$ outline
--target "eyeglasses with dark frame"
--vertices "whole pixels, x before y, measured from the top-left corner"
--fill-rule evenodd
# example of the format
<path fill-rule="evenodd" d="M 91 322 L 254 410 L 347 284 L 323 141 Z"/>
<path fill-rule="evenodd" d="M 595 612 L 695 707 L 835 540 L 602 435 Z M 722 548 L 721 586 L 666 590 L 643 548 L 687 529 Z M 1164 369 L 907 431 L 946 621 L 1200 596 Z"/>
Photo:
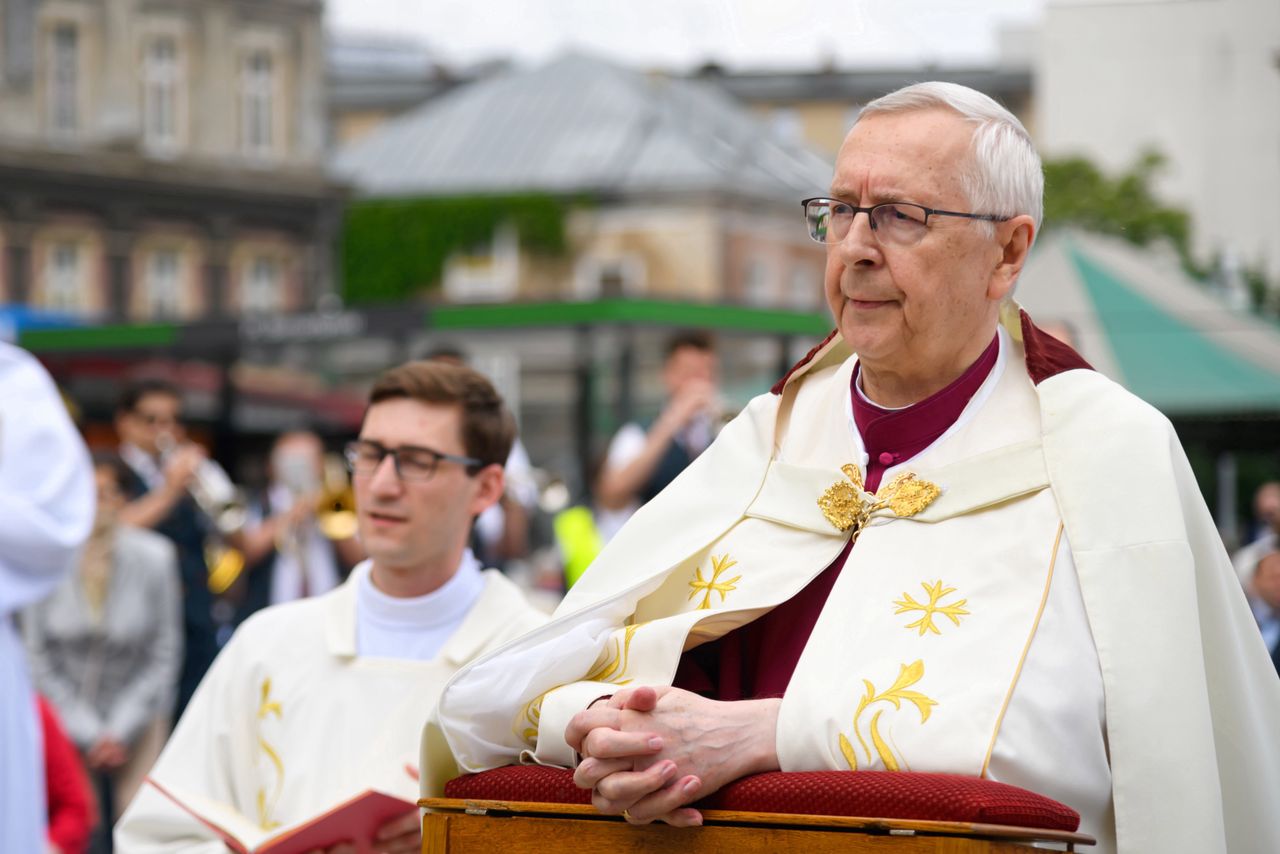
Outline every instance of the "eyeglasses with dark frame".
<path fill-rule="evenodd" d="M 847 235 L 857 213 L 867 213 L 873 234 L 880 242 L 898 246 L 909 246 L 918 243 L 928 231 L 930 216 L 946 216 L 993 222 L 1004 222 L 1012 217 L 990 214 L 981 214 L 934 209 L 913 203 L 897 202 L 882 203 L 868 207 L 859 207 L 835 199 L 816 197 L 802 200 L 811 240 L 823 244 L 843 241 Z"/>
<path fill-rule="evenodd" d="M 452 462 L 466 467 L 468 475 L 473 475 L 484 466 L 483 461 L 472 457 L 451 454 L 424 447 L 407 445 L 396 448 L 388 448 L 376 442 L 365 440 L 354 440 L 345 445 L 344 454 L 348 467 L 354 475 L 369 476 L 376 471 L 385 457 L 391 456 L 397 476 L 404 481 L 427 481 L 434 475 L 441 461 Z"/>

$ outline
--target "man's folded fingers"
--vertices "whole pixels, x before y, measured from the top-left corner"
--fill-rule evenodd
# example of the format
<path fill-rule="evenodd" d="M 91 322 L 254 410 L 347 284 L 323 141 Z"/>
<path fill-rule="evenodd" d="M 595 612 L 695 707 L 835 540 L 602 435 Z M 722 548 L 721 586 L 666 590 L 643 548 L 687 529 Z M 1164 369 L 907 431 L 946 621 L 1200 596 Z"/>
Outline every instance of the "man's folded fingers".
<path fill-rule="evenodd" d="M 664 816 L 660 816 L 658 820 L 662 821 L 673 827 L 694 827 L 701 826 L 703 822 L 702 814 L 698 810 L 686 807 L 674 811 Z"/>
<path fill-rule="evenodd" d="M 680 810 L 698 797 L 702 787 L 700 778 L 690 775 L 680 779 L 671 785 L 643 796 L 628 807 L 629 817 L 637 821 L 644 822 L 656 820 L 663 820 L 670 824 L 676 822 L 693 820 L 691 813 L 697 813 L 697 823 L 700 823 L 701 815 L 695 810 L 691 810 L 686 813 Z"/>
<path fill-rule="evenodd" d="M 606 727 L 597 727 L 586 734 L 582 741 L 579 754 L 602 759 L 613 759 L 627 757 L 649 756 L 661 750 L 664 742 L 653 733 L 635 732 L 624 732 Z"/>
<path fill-rule="evenodd" d="M 614 773 L 630 770 L 633 764 L 631 758 L 614 759 L 610 760 L 588 757 L 579 764 L 574 773 L 574 782 L 579 788 L 593 789 L 600 780 Z"/>
<path fill-rule="evenodd" d="M 615 814 L 660 790 L 674 777 L 676 769 L 674 762 L 662 761 L 642 771 L 623 771 L 608 775 L 599 781 L 594 788 L 593 803 L 598 796 L 610 805 L 609 814 Z"/>
<path fill-rule="evenodd" d="M 619 710 L 601 704 L 579 712 L 572 716 L 565 730 L 565 742 L 578 753 L 585 753 L 582 749 L 582 743 L 586 736 L 594 730 L 599 728 L 618 729 L 621 724 L 621 718 Z"/>

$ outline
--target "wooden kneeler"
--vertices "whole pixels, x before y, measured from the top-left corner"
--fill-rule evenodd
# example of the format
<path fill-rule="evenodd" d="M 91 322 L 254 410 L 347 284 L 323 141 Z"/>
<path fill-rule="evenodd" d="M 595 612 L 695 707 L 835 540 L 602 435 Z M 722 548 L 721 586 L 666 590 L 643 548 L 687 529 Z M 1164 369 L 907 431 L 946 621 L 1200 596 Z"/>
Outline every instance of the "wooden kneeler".
<path fill-rule="evenodd" d="M 458 778 L 445 790 L 448 797 L 424 799 L 423 851 L 427 854 L 469 854 L 473 852 L 684 852 L 726 854 L 787 851 L 816 852 L 885 852 L 895 854 L 1024 854 L 1030 842 L 1054 843 L 1051 849 L 1072 851 L 1095 840 L 1077 832 L 1079 816 L 1067 806 L 1022 789 L 985 780 L 950 775 L 878 772 L 806 772 L 761 774 L 739 780 L 698 804 L 705 818 L 702 828 L 672 828 L 665 825 L 632 826 L 620 818 L 600 815 L 589 803 L 589 793 L 573 786 L 571 772 L 537 766 L 514 766 Z"/>

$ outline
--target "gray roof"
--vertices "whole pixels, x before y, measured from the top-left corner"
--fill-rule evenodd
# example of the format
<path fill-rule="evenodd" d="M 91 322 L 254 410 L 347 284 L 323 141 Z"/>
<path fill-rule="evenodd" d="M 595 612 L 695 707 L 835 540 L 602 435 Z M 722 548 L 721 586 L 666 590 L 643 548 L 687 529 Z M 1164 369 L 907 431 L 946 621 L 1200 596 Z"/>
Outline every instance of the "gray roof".
<path fill-rule="evenodd" d="M 337 33 L 330 36 L 326 48 L 327 97 L 331 107 L 382 107 L 405 108 L 424 102 L 448 89 L 454 83 L 431 49 L 422 43 L 410 39 L 375 35 Z"/>
<path fill-rule="evenodd" d="M 571 53 L 534 70 L 518 70 L 457 88 L 337 151 L 333 167 L 363 195 L 376 197 L 527 192 L 610 194 L 710 192 L 789 202 L 826 189 L 831 175 L 831 163 L 804 145 L 782 139 L 715 85 L 626 70 L 592 57 Z"/>
<path fill-rule="evenodd" d="M 695 78 L 720 86 L 735 97 L 750 103 L 792 103 L 800 101 L 841 101 L 853 107 L 910 84 L 931 80 L 953 82 L 979 90 L 1008 105 L 1027 99 L 1032 92 L 1032 71 L 1028 68 L 960 68 L 916 67 L 897 69 L 866 69 L 842 71 L 831 69 L 797 72 L 763 71 L 727 71 L 716 66 L 706 66 L 698 71 Z"/>

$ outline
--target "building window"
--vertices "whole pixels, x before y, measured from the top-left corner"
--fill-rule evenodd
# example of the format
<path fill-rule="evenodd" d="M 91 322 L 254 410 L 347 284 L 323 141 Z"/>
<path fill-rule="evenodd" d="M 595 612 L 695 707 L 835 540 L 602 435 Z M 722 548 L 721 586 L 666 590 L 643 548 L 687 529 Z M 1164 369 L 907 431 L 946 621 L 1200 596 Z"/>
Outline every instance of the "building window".
<path fill-rule="evenodd" d="M 760 305 L 771 303 L 774 293 L 770 266 L 765 262 L 755 258 L 748 263 L 745 273 L 742 292 L 744 301 L 749 304 Z"/>
<path fill-rule="evenodd" d="M 174 249 L 161 249 L 151 253 L 147 263 L 144 297 L 147 316 L 158 318 L 175 318 L 181 315 L 181 273 L 180 254 Z"/>
<path fill-rule="evenodd" d="M 178 118 L 180 106 L 181 74 L 176 40 L 172 37 L 163 36 L 152 39 L 147 45 L 144 58 L 143 77 L 144 137 L 147 147 L 154 151 L 166 152 L 175 149 L 178 143 Z"/>
<path fill-rule="evenodd" d="M 256 157 L 272 156 L 274 149 L 273 123 L 274 119 L 274 68 L 271 52 L 256 49 L 245 57 L 242 70 L 241 117 L 242 132 L 241 139 L 243 153 Z"/>
<path fill-rule="evenodd" d="M 63 23 L 55 26 L 52 32 L 49 75 L 49 117 L 51 128 L 59 134 L 72 134 L 79 129 L 79 42 L 76 26 Z"/>
<path fill-rule="evenodd" d="M 453 253 L 446 259 L 443 274 L 443 285 L 446 298 L 455 302 L 497 302 L 514 298 L 518 292 L 520 264 L 520 250 L 517 230 L 509 224 L 502 224 L 496 229 L 489 245 L 476 247 L 470 251 Z"/>
<path fill-rule="evenodd" d="M 814 308 L 818 306 L 823 294 L 823 278 L 821 268 L 817 270 L 803 266 L 795 266 L 790 271 L 787 302 L 792 308 L 805 310 Z"/>
<path fill-rule="evenodd" d="M 241 298 L 241 305 L 243 313 L 264 313 L 281 310 L 283 304 L 282 295 L 281 269 L 278 261 L 271 256 L 260 255 L 252 259 L 243 283 Z"/>
<path fill-rule="evenodd" d="M 82 309 L 84 301 L 79 246 L 71 242 L 58 242 L 51 246 L 47 265 L 44 290 L 44 306 L 49 309 L 74 312 Z"/>
<path fill-rule="evenodd" d="M 633 254 L 625 254 L 617 257 L 585 256 L 576 267 L 574 281 L 574 297 L 581 299 L 604 299 L 642 296 L 646 289 L 646 267 L 644 258 Z"/>

